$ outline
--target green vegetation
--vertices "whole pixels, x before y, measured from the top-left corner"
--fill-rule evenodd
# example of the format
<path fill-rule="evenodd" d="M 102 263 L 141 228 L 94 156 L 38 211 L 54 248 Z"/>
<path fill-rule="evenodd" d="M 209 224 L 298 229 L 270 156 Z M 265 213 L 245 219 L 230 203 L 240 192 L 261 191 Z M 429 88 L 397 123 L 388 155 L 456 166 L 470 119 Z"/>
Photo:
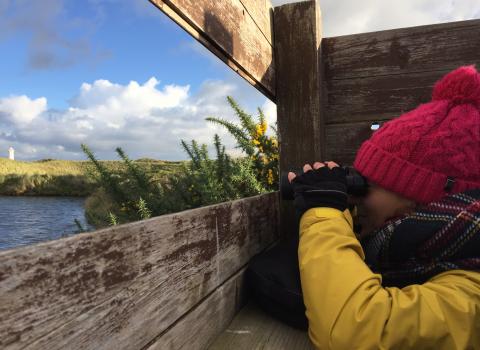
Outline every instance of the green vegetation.
<path fill-rule="evenodd" d="M 35 195 L 70 196 L 87 196 L 93 193 L 98 187 L 98 182 L 90 175 L 95 169 L 89 161 L 76 161 L 56 160 L 48 159 L 30 162 L 14 161 L 4 158 L 0 158 L 0 195 Z M 182 162 L 170 162 L 147 159 L 139 159 L 134 162 L 143 168 L 149 174 L 157 178 L 163 177 L 167 174 L 179 168 Z M 104 166 L 111 171 L 118 171 L 122 165 L 120 161 L 100 161 Z"/>
<path fill-rule="evenodd" d="M 155 216 L 246 197 L 277 190 L 278 186 L 278 147 L 276 129 L 272 127 L 274 135 L 267 135 L 267 124 L 262 110 L 258 108 L 258 115 L 254 118 L 242 110 L 230 96 L 228 101 L 238 117 L 239 124 L 217 118 L 207 118 L 208 121 L 225 127 L 236 140 L 238 148 L 243 152 L 243 156 L 234 158 L 227 154 L 219 136 L 215 135 L 213 141 L 215 156 L 211 158 L 206 144 L 199 144 L 194 140 L 187 142 L 182 140 L 181 145 L 189 157 L 189 161 L 171 162 L 148 159 L 131 160 L 121 148 L 116 149 L 120 161 L 99 161 L 86 145 L 81 146 L 89 161 L 67 161 L 47 159 L 33 162 L 13 161 L 0 157 L 0 194 L 13 195 L 55 195 L 88 196 L 85 205 L 87 221 L 97 228 L 149 218 Z M 78 232 L 83 232 L 84 228 L 76 221 Z"/>
<path fill-rule="evenodd" d="M 4 158 L 0 158 L 0 175 L 6 175 L 10 174 L 21 175 L 50 175 L 54 176 L 63 175 L 80 175 L 85 173 L 85 169 L 89 167 L 89 163 L 84 161 L 70 161 L 46 159 L 32 162 L 15 161 Z"/>
<path fill-rule="evenodd" d="M 275 136 L 267 136 L 267 124 L 263 112 L 258 108 L 259 114 L 256 119 L 242 110 L 230 96 L 228 100 L 240 121 L 239 125 L 217 118 L 207 118 L 208 121 L 224 126 L 235 138 L 237 145 L 246 155 L 235 159 L 228 155 L 218 135 L 214 136 L 215 159 L 210 158 L 206 144 L 199 145 L 194 139 L 188 143 L 182 140 L 181 145 L 191 160 L 180 165 L 179 171 L 174 174 L 170 173 L 162 178 L 146 171 L 141 165 L 131 161 L 121 148 L 115 149 L 122 160 L 123 167 L 113 171 L 96 159 L 94 154 L 86 145 L 82 145 L 83 150 L 95 168 L 95 177 L 102 187 L 86 201 L 86 216 L 90 223 L 98 227 L 114 225 L 230 200 L 251 196 L 266 192 L 277 190 L 278 184 L 278 144 L 274 127 Z"/>

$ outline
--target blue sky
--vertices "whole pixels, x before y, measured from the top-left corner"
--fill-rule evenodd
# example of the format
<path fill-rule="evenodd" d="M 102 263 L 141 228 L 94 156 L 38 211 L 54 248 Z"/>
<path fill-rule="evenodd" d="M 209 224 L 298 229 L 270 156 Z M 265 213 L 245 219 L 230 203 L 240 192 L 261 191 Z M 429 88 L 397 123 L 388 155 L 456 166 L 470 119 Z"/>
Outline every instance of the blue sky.
<path fill-rule="evenodd" d="M 263 108 L 272 124 L 276 117 L 275 105 L 250 86 L 146 0 L 46 0 L 38 1 L 16 0 L 0 0 L 0 157 L 6 157 L 8 146 L 14 146 L 17 160 L 32 160 L 46 158 L 71 159 L 86 159 L 80 150 L 80 143 L 87 143 L 101 159 L 115 159 L 114 147 L 121 146 L 132 158 L 149 157 L 168 160 L 187 159 L 180 146 L 180 139 L 193 139 L 210 144 L 214 133 L 219 133 L 229 148 L 233 148 L 233 140 L 221 129 L 204 121 L 206 116 L 217 116 L 232 120 L 234 116 L 226 101 L 226 95 L 232 95 L 248 111 L 255 115 L 256 106 Z M 419 25 L 480 18 L 480 3 L 476 0 L 405 0 L 401 2 L 380 0 L 325 0 L 321 2 L 324 36 L 332 36 Z M 277 5 L 292 1 L 274 0 L 272 4 Z"/>
<path fill-rule="evenodd" d="M 193 93 L 205 79 L 225 79 L 228 69 L 214 63 L 212 59 L 199 53 L 203 48 L 197 47 L 194 40 L 161 12 L 147 1 L 59 1 L 43 0 L 34 2 L 28 1 L 11 1 L 3 15 L 12 24 L 0 26 L 7 29 L 0 37 L 0 48 L 2 63 L 0 67 L 0 75 L 5 83 L 0 85 L 0 96 L 26 94 L 31 97 L 48 96 L 49 105 L 56 108 L 67 108 L 68 101 L 83 82 L 92 82 L 100 78 L 121 84 L 126 84 L 132 80 L 143 82 L 155 75 L 163 84 L 191 85 Z M 44 18 L 38 19 L 37 13 L 45 12 Z M 29 24 L 22 29 L 25 22 Z"/>

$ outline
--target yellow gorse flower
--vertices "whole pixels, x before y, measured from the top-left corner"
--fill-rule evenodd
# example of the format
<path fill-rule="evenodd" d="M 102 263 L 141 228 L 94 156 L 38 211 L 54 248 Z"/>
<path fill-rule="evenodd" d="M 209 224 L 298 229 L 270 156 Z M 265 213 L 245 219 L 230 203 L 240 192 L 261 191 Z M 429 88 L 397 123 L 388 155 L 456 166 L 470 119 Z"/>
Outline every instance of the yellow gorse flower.
<path fill-rule="evenodd" d="M 271 184 L 269 185 L 273 184 L 273 173 L 272 169 L 268 169 L 267 180 L 268 184 Z"/>
<path fill-rule="evenodd" d="M 268 123 L 264 122 L 256 125 L 256 138 L 258 138 L 262 136 L 266 133 L 267 128 L 267 124 Z"/>

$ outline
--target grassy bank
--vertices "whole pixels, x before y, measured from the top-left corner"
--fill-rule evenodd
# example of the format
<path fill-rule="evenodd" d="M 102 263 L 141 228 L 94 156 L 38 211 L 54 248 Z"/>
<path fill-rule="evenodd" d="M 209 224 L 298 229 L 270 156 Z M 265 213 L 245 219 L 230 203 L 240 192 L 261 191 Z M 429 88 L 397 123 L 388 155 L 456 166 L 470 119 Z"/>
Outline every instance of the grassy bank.
<path fill-rule="evenodd" d="M 4 158 L 0 158 L 0 195 L 38 195 L 61 196 L 90 196 L 98 187 L 94 174 L 94 169 L 90 162 L 86 161 L 51 160 L 44 160 L 28 162 L 18 161 L 14 161 Z M 174 172 L 182 162 L 172 162 L 149 159 L 139 159 L 134 162 L 138 164 L 148 173 L 153 175 L 154 179 L 160 181 L 162 177 L 169 173 Z M 119 161 L 101 161 L 107 168 L 113 172 L 121 171 L 124 162 Z"/>

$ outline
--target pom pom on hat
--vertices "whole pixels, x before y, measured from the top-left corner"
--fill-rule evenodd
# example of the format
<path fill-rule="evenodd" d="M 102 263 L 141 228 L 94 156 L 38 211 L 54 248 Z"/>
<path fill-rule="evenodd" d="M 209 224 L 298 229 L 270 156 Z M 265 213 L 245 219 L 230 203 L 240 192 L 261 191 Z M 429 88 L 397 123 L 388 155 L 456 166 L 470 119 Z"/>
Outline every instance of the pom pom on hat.
<path fill-rule="evenodd" d="M 439 199 L 448 194 L 458 193 L 475 188 L 480 188 L 480 74 L 473 65 L 458 68 L 442 77 L 434 86 L 431 102 L 423 104 L 399 117 L 387 122 L 367 140 L 363 143 L 358 151 L 353 166 L 363 175 L 373 182 L 384 188 L 420 203 L 428 203 Z"/>
<path fill-rule="evenodd" d="M 432 95 L 432 101 L 443 100 L 449 100 L 455 105 L 466 103 L 472 103 L 480 107 L 480 74 L 476 71 L 474 65 L 461 67 L 447 74 L 435 84 Z"/>

